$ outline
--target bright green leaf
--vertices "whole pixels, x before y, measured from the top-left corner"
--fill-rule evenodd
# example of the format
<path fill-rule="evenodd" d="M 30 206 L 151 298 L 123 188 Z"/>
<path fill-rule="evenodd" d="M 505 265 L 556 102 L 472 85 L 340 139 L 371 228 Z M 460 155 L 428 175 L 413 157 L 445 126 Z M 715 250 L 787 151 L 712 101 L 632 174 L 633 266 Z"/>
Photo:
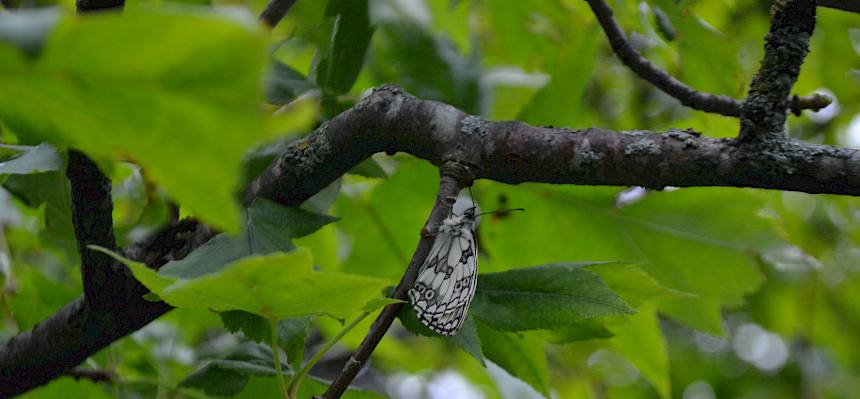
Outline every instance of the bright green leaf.
<path fill-rule="evenodd" d="M 645 302 L 654 298 L 675 297 L 695 297 L 695 295 L 688 294 L 661 286 L 652 276 L 632 264 L 605 263 L 587 266 L 586 269 L 597 274 L 610 289 L 617 294 L 627 303 L 636 309 Z"/>
<path fill-rule="evenodd" d="M 170 196 L 205 221 L 223 229 L 234 231 L 238 228 L 238 209 L 234 198 L 241 155 L 265 134 L 261 121 L 258 102 L 261 98 L 260 79 L 265 58 L 265 41 L 258 27 L 211 13 L 134 9 L 121 13 L 106 13 L 83 18 L 73 16 L 61 20 L 34 62 L 24 65 L 0 64 L 0 118 L 29 142 L 46 140 L 58 145 L 73 146 L 95 156 L 113 157 L 119 154 L 141 164 L 149 177 L 166 189 Z"/>
<path fill-rule="evenodd" d="M 160 274 L 186 278 L 197 277 L 220 270 L 224 265 L 249 255 L 258 254 L 263 255 L 281 251 L 288 251 L 294 248 L 291 239 L 307 235 L 336 220 L 334 217 L 312 213 L 298 208 L 282 206 L 278 204 L 258 197 L 247 210 L 247 221 L 239 235 L 219 234 L 181 260 L 169 262 L 160 269 Z"/>
<path fill-rule="evenodd" d="M 572 42 L 566 44 L 560 48 L 559 58 L 551 75 L 549 83 L 536 93 L 529 104 L 524 107 L 517 119 L 527 123 L 539 125 L 576 126 L 581 125 L 582 115 L 582 101 L 587 83 L 591 80 L 591 74 L 595 61 L 595 54 L 599 44 L 603 38 L 596 23 L 578 33 Z"/>
<path fill-rule="evenodd" d="M 366 312 L 372 312 L 383 307 L 393 304 L 399 303 L 403 303 L 404 301 L 398 299 L 383 297 L 373 298 L 369 302 L 365 304 L 362 310 Z"/>
<path fill-rule="evenodd" d="M 666 342 L 662 335 L 657 315 L 653 306 L 647 305 L 642 307 L 637 315 L 630 317 L 629 323 L 615 329 L 616 336 L 611 341 L 614 348 L 634 365 L 655 388 L 662 398 L 666 399 L 671 397 L 670 385 L 669 362 Z"/>
<path fill-rule="evenodd" d="M 99 248 L 103 252 L 111 254 L 129 266 L 137 279 L 166 302 L 176 307 L 195 309 L 210 309 L 216 311 L 243 310 L 271 319 L 324 314 L 339 318 L 343 318 L 361 309 L 363 305 L 379 294 L 386 285 L 384 280 L 342 273 L 313 271 L 310 253 L 301 249 L 289 253 L 264 256 L 250 256 L 229 264 L 218 272 L 195 278 L 179 278 L 159 274 L 141 263 L 130 261 Z"/>
<path fill-rule="evenodd" d="M 482 323 L 478 323 L 477 330 L 480 337 L 483 353 L 486 358 L 492 361 L 512 375 L 526 382 L 549 399 L 548 368 L 543 343 L 535 337 L 528 334 L 503 332 L 492 328 Z"/>

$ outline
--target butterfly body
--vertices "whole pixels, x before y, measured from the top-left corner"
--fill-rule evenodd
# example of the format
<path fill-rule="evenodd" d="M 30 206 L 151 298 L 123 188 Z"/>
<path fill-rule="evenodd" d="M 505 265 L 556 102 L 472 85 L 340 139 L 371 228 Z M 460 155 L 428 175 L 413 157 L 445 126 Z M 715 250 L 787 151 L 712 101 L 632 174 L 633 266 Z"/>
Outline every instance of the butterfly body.
<path fill-rule="evenodd" d="M 466 210 L 462 216 L 452 215 L 445 219 L 441 225 L 426 260 L 419 270 L 419 274 L 415 283 L 407 294 L 419 320 L 433 331 L 443 335 L 454 335 L 462 325 L 475 292 L 477 277 L 477 245 L 475 235 L 475 226 L 477 217 L 474 206 Z"/>

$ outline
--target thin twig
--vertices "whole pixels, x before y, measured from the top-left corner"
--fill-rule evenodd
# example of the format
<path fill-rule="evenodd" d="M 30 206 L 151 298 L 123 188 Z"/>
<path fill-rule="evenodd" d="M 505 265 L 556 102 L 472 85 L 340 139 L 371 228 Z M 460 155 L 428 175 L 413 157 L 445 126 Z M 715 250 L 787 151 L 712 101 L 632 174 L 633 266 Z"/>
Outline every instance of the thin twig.
<path fill-rule="evenodd" d="M 728 96 L 702 92 L 691 87 L 676 79 L 652 63 L 640 54 L 630 43 L 622 30 L 615 20 L 611 9 L 604 0 L 587 0 L 591 8 L 607 37 L 616 55 L 623 63 L 640 77 L 669 95 L 679 100 L 683 105 L 701 111 L 735 117 L 740 116 L 741 102 Z M 793 112 L 798 113 L 804 109 L 818 110 L 830 104 L 830 99 L 822 95 L 814 95 L 807 97 L 799 97 L 798 101 L 792 102 Z"/>
<path fill-rule="evenodd" d="M 818 6 L 826 7 L 839 10 L 856 13 L 860 13 L 860 1 L 856 0 L 818 0 Z"/>
<path fill-rule="evenodd" d="M 434 241 L 434 234 L 441 222 L 451 213 L 452 207 L 461 189 L 471 184 L 473 176 L 469 169 L 458 164 L 448 163 L 440 167 L 440 186 L 437 198 L 422 232 L 421 237 L 411 261 L 406 270 L 392 297 L 398 299 L 406 299 L 408 290 L 412 287 L 418 275 L 419 268 L 424 262 Z M 386 306 L 371 326 L 368 333 L 354 354 L 347 362 L 341 372 L 321 397 L 327 399 L 339 398 L 344 392 L 368 359 L 389 328 L 404 304 L 399 303 Z"/>
<path fill-rule="evenodd" d="M 298 0 L 269 0 L 265 6 L 258 19 L 271 28 L 275 27 L 297 1 Z"/>
<path fill-rule="evenodd" d="M 78 367 L 64 372 L 64 375 L 74 378 L 76 380 L 85 379 L 94 382 L 108 382 L 115 383 L 118 379 L 115 373 L 108 370 L 102 369 L 94 369 Z"/>

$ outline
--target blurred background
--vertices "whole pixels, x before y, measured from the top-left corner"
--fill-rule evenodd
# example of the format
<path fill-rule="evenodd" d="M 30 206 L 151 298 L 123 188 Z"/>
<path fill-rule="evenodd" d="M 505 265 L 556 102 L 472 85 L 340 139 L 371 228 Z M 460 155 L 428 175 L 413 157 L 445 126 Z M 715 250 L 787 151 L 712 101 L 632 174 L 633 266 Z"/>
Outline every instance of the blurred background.
<path fill-rule="evenodd" d="M 638 260 L 624 298 L 640 312 L 636 316 L 603 318 L 568 330 L 520 332 L 508 356 L 487 353 L 487 367 L 443 339 L 413 335 L 396 321 L 356 383 L 382 396 L 396 398 L 685 398 L 852 398 L 860 391 L 860 201 L 849 197 L 728 188 L 668 189 L 658 192 L 626 187 L 576 187 L 527 184 L 514 187 L 481 180 L 472 188 L 475 202 L 484 210 L 523 207 L 527 212 L 483 217 L 478 230 L 482 274 L 554 262 Z M 314 125 L 346 108 L 380 84 L 393 82 L 419 98 L 438 100 L 492 120 L 517 120 L 536 125 L 633 130 L 693 129 L 713 137 L 734 137 L 738 131 L 737 119 L 690 110 L 637 77 L 616 59 L 586 2 L 579 0 L 368 0 L 365 7 L 372 31 L 365 55 L 358 54 L 355 82 L 340 90 L 320 86 L 319 65 L 330 45 L 337 20 L 325 11 L 334 1 L 300 0 L 267 38 L 271 63 L 261 80 L 270 112 L 297 99 L 319 105 Z M 378 155 L 309 201 L 309 209 L 341 218 L 295 243 L 311 249 L 319 268 L 386 278 L 396 283 L 413 249 L 436 194 L 437 172 L 432 165 L 406 155 Z M 748 0 L 608 1 L 632 43 L 643 55 L 678 79 L 699 90 L 742 98 L 761 58 L 771 2 Z M 0 175 L 0 274 L 3 280 L 0 321 L 0 342 L 28 329 L 82 293 L 63 177 L 54 172 L 23 176 Z M 224 328 L 217 313 L 178 309 L 110 347 L 85 364 L 117 373 L 115 384 L 61 378 L 26 395 L 33 398 L 76 397 L 208 397 L 203 391 L 178 386 L 210 358 L 229 356 L 256 344 Z M 804 141 L 860 148 L 860 15 L 819 7 L 818 22 L 795 94 L 826 93 L 834 102 L 822 110 L 789 117 L 789 135 Z M 138 240 L 162 226 L 170 216 L 169 197 L 136 162 L 119 160 L 112 167 L 115 225 L 121 246 Z M 372 317 L 355 328 L 312 372 L 318 377 L 332 378 L 365 334 Z M 199 1 L 186 2 L 253 20 L 264 1 Z M 309 357 L 342 326 L 337 321 L 322 317 L 312 320 L 304 351 Z M 276 140 L 246 155 L 246 170 L 258 170 L 284 142 Z M 3 0 L 5 10 L 56 6 L 71 11 L 71 1 Z M 237 397 L 268 395 L 275 385 L 270 378 L 252 377 Z M 127 7 L 177 7 L 170 2 L 132 0 Z"/>

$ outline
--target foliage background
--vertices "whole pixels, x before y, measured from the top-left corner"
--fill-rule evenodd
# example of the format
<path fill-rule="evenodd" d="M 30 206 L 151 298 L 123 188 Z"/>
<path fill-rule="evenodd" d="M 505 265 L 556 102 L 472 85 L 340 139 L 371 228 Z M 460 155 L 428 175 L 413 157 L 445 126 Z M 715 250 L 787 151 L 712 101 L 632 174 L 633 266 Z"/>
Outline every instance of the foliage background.
<path fill-rule="evenodd" d="M 262 237 L 295 238 L 294 245 L 308 248 L 318 269 L 398 281 L 436 194 L 437 172 L 428 163 L 403 155 L 378 155 L 302 206 L 307 211 L 337 216 L 338 221 L 262 206 L 241 222 L 234 192 L 288 140 L 354 103 L 371 87 L 391 82 L 422 98 L 439 100 L 493 120 L 514 119 L 538 125 L 654 130 L 689 127 L 709 135 L 729 137 L 738 132 L 738 120 L 689 110 L 640 80 L 616 60 L 585 2 L 570 0 L 513 1 L 444 0 L 300 1 L 271 34 L 255 25 L 262 1 L 202 1 L 182 5 L 169 2 L 129 2 L 124 16 L 98 16 L 88 22 L 70 15 L 71 2 L 26 21 L 4 11 L 0 17 L 26 25 L 2 36 L 16 45 L 0 45 L 0 141 L 34 148 L 0 146 L 0 268 L 3 278 L 0 341 L 27 330 L 81 293 L 62 150 L 73 145 L 94 156 L 113 182 L 115 228 L 121 245 L 137 241 L 169 220 L 172 200 L 180 210 L 233 233 L 255 227 Z M 599 315 L 566 325 L 534 329 L 524 320 L 529 315 L 544 323 L 556 316 L 549 307 L 500 316 L 485 307 L 471 333 L 480 337 L 480 347 L 412 334 L 398 324 L 381 343 L 361 384 L 385 396 L 438 398 L 456 391 L 463 397 L 716 397 L 851 398 L 860 386 L 859 202 L 848 197 L 726 188 L 701 188 L 647 192 L 620 187 L 510 186 L 480 180 L 472 189 L 477 205 L 486 210 L 523 206 L 525 213 L 484 217 L 479 228 L 482 274 L 558 262 L 633 261 L 586 267 L 638 313 Z M 60 378 L 26 397 L 204 397 L 209 394 L 270 395 L 278 391 L 269 373 L 209 362 L 214 358 L 252 362 L 268 358 L 247 321 L 236 321 L 243 331 L 229 333 L 230 319 L 206 310 L 177 309 L 89 360 L 85 366 L 111 370 L 120 377 L 115 385 Z M 617 17 L 635 45 L 653 62 L 697 89 L 741 98 L 757 66 L 768 24 L 768 3 L 756 1 L 685 1 L 611 1 Z M 860 147 L 860 16 L 819 7 L 818 25 L 795 92 L 827 91 L 837 102 L 824 110 L 790 118 L 790 135 L 812 142 Z M 341 328 L 338 320 L 323 316 L 304 320 L 282 336 L 291 364 L 303 339 L 308 357 Z M 314 373 L 330 378 L 367 331 L 372 316 L 350 332 Z M 291 244 L 262 242 L 252 253 L 290 250 Z M 41 26 L 53 26 L 41 50 L 37 44 Z M 221 266 L 247 252 L 217 258 Z M 34 147 L 45 140 L 61 151 Z M 14 7 L 49 6 L 41 0 Z M 490 360 L 484 368 L 476 352 Z"/>

